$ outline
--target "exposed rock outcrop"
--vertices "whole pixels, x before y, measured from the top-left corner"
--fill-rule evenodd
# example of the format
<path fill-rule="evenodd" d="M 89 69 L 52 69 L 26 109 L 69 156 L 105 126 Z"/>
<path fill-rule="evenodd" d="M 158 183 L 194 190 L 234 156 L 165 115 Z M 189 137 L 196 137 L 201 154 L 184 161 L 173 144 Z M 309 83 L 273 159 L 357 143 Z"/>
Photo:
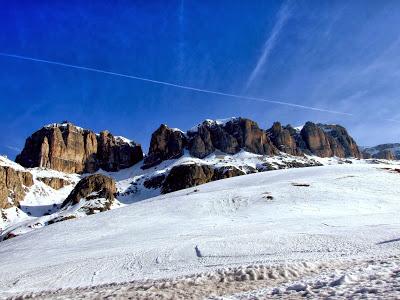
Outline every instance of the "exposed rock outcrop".
<path fill-rule="evenodd" d="M 313 154 L 317 156 L 324 157 L 329 157 L 333 156 L 333 152 L 331 148 L 329 138 L 321 128 L 315 124 L 311 122 L 307 122 L 304 126 L 301 131 L 301 138 L 305 141 L 307 149 Z"/>
<path fill-rule="evenodd" d="M 213 181 L 237 176 L 244 175 L 244 172 L 232 166 L 228 167 L 224 167 L 216 168 L 208 165 L 194 164 L 184 164 L 173 167 L 171 170 L 163 182 L 161 191 L 163 194 L 187 188 L 199 185 Z"/>
<path fill-rule="evenodd" d="M 132 166 L 143 159 L 143 153 L 142 149 L 140 145 L 122 138 L 118 137 L 114 137 L 110 132 L 106 131 L 102 131 L 98 137 L 98 145 L 97 156 L 100 168 L 109 171 L 117 171 Z"/>
<path fill-rule="evenodd" d="M 156 189 L 161 187 L 166 177 L 166 175 L 165 174 L 162 174 L 154 176 L 146 179 L 143 184 L 145 188 L 150 189 Z"/>
<path fill-rule="evenodd" d="M 238 169 L 238 168 L 231 166 L 223 166 L 225 167 L 214 168 L 214 172 L 213 176 L 212 181 L 217 180 L 219 180 L 234 177 L 243 175 L 247 174 L 243 171 Z M 255 173 L 253 172 L 252 172 L 250 173 Z"/>
<path fill-rule="evenodd" d="M 363 149 L 362 156 L 363 154 L 363 158 L 374 158 L 379 159 L 396 160 L 400 160 L 400 144 L 398 143 L 393 143 L 391 144 L 384 144 L 378 145 L 374 147 L 370 147 Z"/>
<path fill-rule="evenodd" d="M 188 131 L 189 145 L 189 150 L 191 155 L 199 158 L 203 158 L 216 150 L 216 149 L 229 154 L 234 154 L 243 149 L 243 150 L 257 154 L 268 155 L 273 155 L 278 153 L 278 151 L 264 131 L 258 127 L 257 123 L 248 119 L 242 118 L 234 118 L 226 122 L 218 122 L 207 120 L 202 123 L 194 130 Z"/>
<path fill-rule="evenodd" d="M 184 149 L 188 149 L 191 156 L 199 158 L 204 158 L 217 150 L 229 154 L 235 154 L 243 150 L 256 154 L 272 156 L 282 152 L 299 157 L 305 154 L 326 157 L 336 156 L 341 158 L 348 157 L 362 158 L 362 154 L 354 140 L 342 126 L 317 124 L 308 121 L 302 129 L 296 129 L 289 125 L 283 127 L 279 122 L 275 122 L 271 128 L 265 131 L 259 128 L 256 122 L 243 118 L 232 118 L 224 121 L 217 121 L 207 120 L 190 130 L 185 135 L 180 131 L 170 129 L 164 124 L 152 134 L 149 156 L 145 160 L 145 167 L 154 166 L 167 159 L 176 158 L 183 154 Z"/>
<path fill-rule="evenodd" d="M 0 208 L 4 209 L 8 208 L 12 206 L 18 206 L 20 201 L 24 199 L 26 192 L 26 188 L 33 185 L 33 177 L 31 173 L 14 169 L 11 167 L 4 166 L 0 166 Z"/>
<path fill-rule="evenodd" d="M 300 138 L 299 140 L 299 135 L 297 131 L 289 125 L 283 127 L 279 122 L 275 122 L 271 128 L 267 132 L 268 135 L 272 142 L 279 151 L 292 155 L 298 156 L 303 154 L 302 148 L 304 148 L 304 143 Z"/>
<path fill-rule="evenodd" d="M 163 184 L 161 191 L 163 194 L 187 188 L 203 184 L 211 181 L 213 176 L 214 172 L 212 167 L 207 165 L 191 164 L 183 164 L 175 166 L 171 169 Z"/>
<path fill-rule="evenodd" d="M 105 130 L 98 135 L 91 131 L 77 127 L 70 123 L 66 123 L 49 125 L 44 127 L 30 136 L 26 141 L 24 148 L 21 153 L 16 157 L 16 162 L 25 167 L 44 167 L 68 173 L 91 173 L 96 171 L 101 168 L 107 171 L 115 171 L 132 166 L 143 158 L 142 150 L 140 145 L 121 138 L 117 138 Z"/>
<path fill-rule="evenodd" d="M 170 159 L 177 158 L 183 155 L 187 142 L 186 138 L 183 132 L 179 130 L 169 128 L 167 125 L 162 124 L 152 135 L 150 145 L 148 156 L 145 159 L 143 168 L 148 168 L 158 164 L 163 161 Z"/>
<path fill-rule="evenodd" d="M 109 200 L 109 204 L 111 207 L 112 201 L 116 198 L 113 196 L 117 193 L 115 182 L 112 178 L 106 176 L 101 174 L 93 174 L 95 175 L 90 175 L 80 180 L 65 201 L 63 202 L 62 207 L 78 204 L 82 200 L 90 200 L 94 199 L 103 198 Z"/>
<path fill-rule="evenodd" d="M 54 177 L 39 177 L 36 179 L 44 183 L 52 188 L 56 190 L 58 190 L 66 186 L 71 184 L 71 182 L 62 178 Z"/>
<path fill-rule="evenodd" d="M 300 132 L 301 136 L 305 143 L 308 151 L 317 156 L 324 157 L 330 157 L 334 156 L 342 158 L 349 157 L 362 158 L 362 155 L 357 145 L 353 139 L 347 132 L 345 128 L 339 125 L 331 125 L 315 124 L 311 122 L 307 122 Z"/>

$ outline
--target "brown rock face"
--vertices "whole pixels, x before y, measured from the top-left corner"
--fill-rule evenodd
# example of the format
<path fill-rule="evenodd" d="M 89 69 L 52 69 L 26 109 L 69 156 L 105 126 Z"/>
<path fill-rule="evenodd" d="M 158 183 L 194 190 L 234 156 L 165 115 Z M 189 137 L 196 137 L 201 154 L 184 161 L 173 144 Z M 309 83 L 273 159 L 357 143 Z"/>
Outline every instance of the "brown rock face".
<path fill-rule="evenodd" d="M 173 167 L 164 182 L 161 191 L 163 194 L 187 188 L 203 184 L 211 181 L 214 173 L 213 168 L 207 165 L 188 164 L 184 164 Z"/>
<path fill-rule="evenodd" d="M 111 178 L 101 174 L 95 174 L 84 178 L 78 182 L 78 183 L 64 202 L 63 201 L 62 207 L 69 205 L 73 205 L 79 203 L 82 198 L 87 200 L 99 198 L 104 198 L 111 201 L 115 199 L 114 196 L 116 193 L 116 188 L 115 181 Z"/>
<path fill-rule="evenodd" d="M 301 150 L 301 146 L 296 141 L 296 137 L 297 133 L 290 125 L 283 127 L 279 122 L 275 122 L 271 128 L 267 132 L 270 139 L 275 146 L 277 148 L 281 151 L 288 154 L 298 156 L 304 154 Z"/>
<path fill-rule="evenodd" d="M 243 175 L 246 173 L 234 167 L 229 167 L 213 168 L 212 166 L 195 164 L 184 164 L 173 167 L 168 175 L 162 185 L 161 191 L 163 194 L 187 188 L 203 184 L 209 182 L 222 179 Z"/>
<path fill-rule="evenodd" d="M 187 147 L 192 157 L 203 158 L 218 150 L 230 154 L 235 154 L 242 150 L 261 155 L 278 155 L 279 151 L 298 156 L 305 154 L 323 157 L 354 157 L 359 158 L 363 157 L 355 142 L 343 127 L 338 125 L 326 125 L 307 122 L 301 131 L 295 129 L 289 125 L 284 127 L 278 122 L 274 123 L 272 127 L 266 131 L 259 128 L 256 122 L 243 118 L 233 118 L 226 122 L 207 120 L 185 134 L 174 131 L 163 125 L 153 134 L 149 154 L 145 161 L 145 167 L 157 165 L 164 160 L 179 157 Z"/>
<path fill-rule="evenodd" d="M 301 136 L 305 143 L 308 150 L 313 154 L 322 157 L 330 157 L 335 156 L 343 158 L 346 157 L 362 158 L 362 155 L 357 145 L 347 132 L 344 127 L 337 125 L 331 125 L 315 124 L 311 122 L 307 122 L 301 131 Z"/>
<path fill-rule="evenodd" d="M 20 171 L 14 169 L 10 167 L 0 166 L 0 208 L 3 209 L 8 208 L 12 206 L 18 206 L 20 201 L 22 201 L 25 195 L 25 187 L 29 187 L 33 185 L 33 179 L 32 174 L 28 172 Z M 11 204 L 10 202 L 8 199 L 11 199 Z"/>
<path fill-rule="evenodd" d="M 126 142 L 120 138 L 115 138 L 112 134 L 107 131 L 102 131 L 98 138 L 98 146 L 97 155 L 99 164 L 102 169 L 109 171 L 117 171 L 121 169 L 127 168 L 135 164 L 143 159 L 143 153 L 140 145 L 135 144 Z"/>
<path fill-rule="evenodd" d="M 278 151 L 272 143 L 265 132 L 259 128 L 256 122 L 243 118 L 237 118 L 231 120 L 224 124 L 220 124 L 212 121 L 206 121 L 199 125 L 196 131 L 188 131 L 189 143 L 189 150 L 191 154 L 196 157 L 203 158 L 213 152 L 217 149 L 228 154 L 233 154 L 237 153 L 242 149 L 253 153 L 265 155 L 273 155 L 278 153 Z"/>
<path fill-rule="evenodd" d="M 170 159 L 177 158 L 183 155 L 184 149 L 187 143 L 185 135 L 180 131 L 170 128 L 166 125 L 162 124 L 152 135 L 150 145 L 149 152 L 148 156 L 144 159 L 144 168 L 148 168 L 158 164 L 163 161 Z"/>
<path fill-rule="evenodd" d="M 324 131 L 319 127 L 315 123 L 307 122 L 301 131 L 301 136 L 305 142 L 308 150 L 313 154 L 322 157 L 330 157 L 334 155 L 330 146 L 330 142 Z"/>
<path fill-rule="evenodd" d="M 37 179 L 42 182 L 54 189 L 57 190 L 58 190 L 66 186 L 71 184 L 71 182 L 62 178 L 50 177 L 38 177 Z"/>
<path fill-rule="evenodd" d="M 70 123 L 63 123 L 44 127 L 30 136 L 26 141 L 24 149 L 16 158 L 16 162 L 25 167 L 44 167 L 68 173 L 91 173 L 96 171 L 101 168 L 107 171 L 114 171 L 131 166 L 143 158 L 143 154 L 140 145 L 126 142 L 121 139 L 117 139 L 107 132 L 103 132 L 98 136 L 91 131 L 79 128 Z"/>

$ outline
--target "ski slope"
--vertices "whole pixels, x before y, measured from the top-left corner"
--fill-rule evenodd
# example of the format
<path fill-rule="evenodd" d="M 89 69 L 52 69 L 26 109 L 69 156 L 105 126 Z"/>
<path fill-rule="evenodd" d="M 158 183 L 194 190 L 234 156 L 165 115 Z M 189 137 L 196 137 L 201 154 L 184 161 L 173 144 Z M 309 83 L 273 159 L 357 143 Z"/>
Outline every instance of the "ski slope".
<path fill-rule="evenodd" d="M 108 212 L 54 224 L 1 243 L 0 250 L 0 297 L 10 296 L 26 292 L 92 286 L 101 284 L 150 279 L 169 278 L 197 273 L 210 272 L 231 266 L 295 264 L 301 262 L 333 264 L 352 259 L 364 260 L 372 257 L 378 259 L 398 254 L 400 249 L 400 201 L 400 175 L 396 169 L 400 166 L 377 164 L 354 164 L 347 164 L 295 169 L 287 169 L 254 174 L 222 180 L 137 202 Z"/>

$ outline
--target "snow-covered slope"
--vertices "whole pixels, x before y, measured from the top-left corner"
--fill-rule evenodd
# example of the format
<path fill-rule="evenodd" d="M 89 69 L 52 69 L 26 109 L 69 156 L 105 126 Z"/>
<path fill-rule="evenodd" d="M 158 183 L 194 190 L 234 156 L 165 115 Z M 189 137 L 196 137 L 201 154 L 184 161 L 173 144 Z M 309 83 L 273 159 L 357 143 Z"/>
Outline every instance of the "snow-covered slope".
<path fill-rule="evenodd" d="M 160 195 L 160 187 L 146 187 L 146 181 L 162 174 L 167 174 L 175 166 L 185 164 L 200 164 L 215 167 L 224 167 L 228 166 L 240 169 L 245 173 L 251 173 L 265 169 L 278 169 L 311 164 L 322 164 L 337 163 L 341 161 L 337 159 L 322 159 L 315 157 L 296 157 L 285 154 L 273 157 L 258 155 L 242 151 L 234 156 L 219 152 L 214 153 L 203 159 L 193 158 L 187 152 L 182 158 L 165 161 L 157 166 L 143 170 L 143 161 L 131 167 L 117 172 L 107 172 L 100 170 L 99 172 L 115 179 L 118 193 L 117 199 L 111 209 Z M 0 239 L 20 235 L 64 219 L 85 217 L 86 213 L 79 213 L 83 205 L 91 205 L 83 203 L 75 207 L 67 209 L 60 209 L 61 205 L 78 181 L 87 175 L 68 174 L 48 169 L 36 168 L 26 169 L 2 156 L 0 162 L 15 169 L 32 173 L 34 180 L 34 185 L 29 188 L 25 199 L 21 203 L 21 209 L 14 207 L 2 211 L 2 218 L 0 222 Z M 71 184 L 59 190 L 54 190 L 37 178 L 61 178 Z"/>
<path fill-rule="evenodd" d="M 1 243 L 0 252 L 0 297 L 22 292 L 82 286 L 91 286 L 104 283 L 171 277 L 194 273 L 206 272 L 231 266 L 255 264 L 275 264 L 305 262 L 336 264 L 339 260 L 377 258 L 399 253 L 400 245 L 398 241 L 400 228 L 399 216 L 400 204 L 398 197 L 400 191 L 398 166 L 371 164 L 344 164 L 311 168 L 287 169 L 254 174 L 222 180 L 142 201 L 138 201 L 122 208 L 76 220 L 61 222 Z"/>
<path fill-rule="evenodd" d="M 33 176 L 33 186 L 26 188 L 27 192 L 25 198 L 20 204 L 20 208 L 12 207 L 7 209 L 1 210 L 0 227 L 0 233 L 5 229 L 26 224 L 35 228 L 34 223 L 37 218 L 45 215 L 49 215 L 59 210 L 61 204 L 72 190 L 75 185 L 79 180 L 80 176 L 76 174 L 68 174 L 52 170 L 39 168 L 26 169 L 3 156 L 0 156 L 0 166 L 10 167 L 19 171 L 29 171 Z M 65 187 L 61 188 L 57 190 L 52 188 L 43 182 L 44 179 L 52 179 L 50 178 L 60 179 L 65 182 Z"/>

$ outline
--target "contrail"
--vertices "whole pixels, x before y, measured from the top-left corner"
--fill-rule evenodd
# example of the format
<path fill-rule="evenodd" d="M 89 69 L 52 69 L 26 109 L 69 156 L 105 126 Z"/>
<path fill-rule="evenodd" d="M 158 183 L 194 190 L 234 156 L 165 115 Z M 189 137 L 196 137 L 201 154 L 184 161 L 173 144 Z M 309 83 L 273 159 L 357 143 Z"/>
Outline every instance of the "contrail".
<path fill-rule="evenodd" d="M 290 16 L 289 5 L 288 3 L 283 4 L 278 13 L 277 20 L 273 28 L 269 37 L 265 42 L 263 47 L 263 51 L 259 58 L 255 67 L 249 77 L 246 84 L 245 89 L 248 89 L 258 75 L 260 71 L 266 63 L 268 58 L 275 46 L 277 40 L 282 29 Z"/>
<path fill-rule="evenodd" d="M 239 99 L 260 102 L 265 102 L 273 104 L 282 105 L 297 108 L 310 110 L 329 113 L 342 115 L 353 116 L 353 114 L 345 112 L 338 111 L 302 105 L 297 104 L 288 102 L 272 100 L 261 98 L 234 94 L 198 88 L 162 81 L 119 73 L 94 68 L 75 65 L 60 62 L 41 59 L 6 53 L 0 52 L 0 56 L 43 63 L 65 67 L 70 68 L 89 71 L 103 74 L 142 81 L 156 84 L 166 86 L 172 87 L 198 92 L 205 93 Z"/>

